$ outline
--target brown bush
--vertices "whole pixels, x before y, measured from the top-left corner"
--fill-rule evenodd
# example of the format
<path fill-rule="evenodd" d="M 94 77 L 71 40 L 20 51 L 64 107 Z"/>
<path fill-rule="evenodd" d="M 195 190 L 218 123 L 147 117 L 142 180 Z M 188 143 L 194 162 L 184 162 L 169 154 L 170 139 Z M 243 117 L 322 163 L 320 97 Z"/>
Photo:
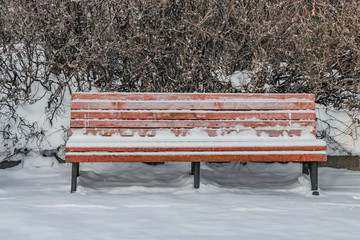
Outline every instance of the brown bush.
<path fill-rule="evenodd" d="M 0 92 L 2 99 L 0 110 L 3 119 L 10 119 L 15 112 L 15 104 L 37 102 L 31 86 L 37 84 L 52 96 L 48 100 L 49 121 L 53 121 L 62 104 L 64 93 L 68 91 L 89 91 L 95 88 L 101 91 L 204 92 L 303 92 L 316 94 L 318 103 L 355 112 L 359 110 L 360 62 L 360 2 L 356 0 L 340 1 L 310 0 L 279 1 L 267 0 L 246 0 L 242 1 L 228 0 L 165 0 L 159 1 L 137 0 L 114 1 L 104 0 L 57 1 L 53 0 L 16 1 L 0 0 L 0 79 Z M 238 88 L 231 87 L 229 77 L 234 71 L 250 71 L 251 82 Z M 4 138 L 10 138 L 10 127 L 6 124 L 1 126 Z"/>

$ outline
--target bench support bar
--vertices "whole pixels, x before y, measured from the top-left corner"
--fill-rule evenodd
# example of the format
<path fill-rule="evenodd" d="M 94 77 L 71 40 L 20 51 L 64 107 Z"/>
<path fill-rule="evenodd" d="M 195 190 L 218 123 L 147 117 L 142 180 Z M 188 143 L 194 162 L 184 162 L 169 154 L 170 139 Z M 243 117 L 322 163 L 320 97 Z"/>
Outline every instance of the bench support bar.
<path fill-rule="evenodd" d="M 75 192 L 77 188 L 77 178 L 80 174 L 79 173 L 79 163 L 72 163 L 72 171 L 71 188 L 71 193 Z"/>
<path fill-rule="evenodd" d="M 194 188 L 198 189 L 200 185 L 200 162 L 194 162 L 193 161 L 192 166 L 194 166 Z"/>

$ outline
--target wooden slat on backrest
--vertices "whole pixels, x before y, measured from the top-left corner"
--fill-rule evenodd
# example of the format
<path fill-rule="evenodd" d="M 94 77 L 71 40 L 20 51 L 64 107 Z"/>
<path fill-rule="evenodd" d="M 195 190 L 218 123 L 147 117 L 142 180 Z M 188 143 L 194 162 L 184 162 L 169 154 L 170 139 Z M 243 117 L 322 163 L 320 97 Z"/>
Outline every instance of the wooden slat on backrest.
<path fill-rule="evenodd" d="M 311 120 L 315 118 L 315 113 L 311 111 L 295 111 L 289 115 L 289 111 L 285 111 L 281 112 L 277 111 L 272 112 L 270 111 L 258 111 L 254 112 L 242 111 L 219 111 L 215 112 L 207 111 L 189 111 L 183 112 L 171 111 L 167 112 L 155 111 L 107 111 L 99 110 L 101 111 L 91 111 L 80 109 L 81 110 L 71 112 L 71 118 L 74 119 L 141 119 L 148 120 L 152 119 L 173 120 L 232 120 L 237 119 L 242 120 L 247 119 L 251 119 L 255 118 L 261 120 L 270 120 L 274 119 L 279 120 Z"/>
<path fill-rule="evenodd" d="M 288 100 L 290 99 L 307 100 L 314 102 L 315 98 L 314 94 L 242 94 L 220 93 L 179 93 L 73 93 L 72 96 L 72 100 L 112 100 L 140 101 L 138 100 L 147 101 L 156 101 L 160 100 L 167 101 L 179 101 L 194 100 L 198 101 L 203 100 L 229 100 L 233 99 L 237 100 L 241 99 L 246 100 L 244 99 L 254 100 L 258 99 L 279 100 Z"/>
<path fill-rule="evenodd" d="M 121 134 L 126 132 L 131 134 L 145 132 L 152 129 L 179 129 L 185 134 L 184 129 L 201 128 L 208 132 L 215 131 L 222 134 L 226 134 L 225 128 L 230 131 L 252 128 L 264 131 L 278 131 L 280 135 L 284 132 L 299 135 L 302 128 L 315 128 L 314 95 L 310 94 L 195 94 L 161 93 L 76 93 L 72 95 L 71 114 L 71 128 L 76 129 L 85 128 L 90 135 L 96 133 L 108 136 L 117 133 Z"/>
<path fill-rule="evenodd" d="M 267 102 L 265 98 L 263 101 L 249 101 L 245 102 L 235 101 L 222 102 L 210 101 L 161 101 L 115 101 L 111 102 L 107 101 L 83 101 L 79 102 L 73 101 L 71 107 L 73 109 L 83 109 L 96 110 L 100 109 L 109 110 L 214 110 L 218 111 L 231 110 L 299 110 L 314 109 L 316 105 L 312 102 L 297 102 L 296 100 L 292 101 L 281 101 Z"/>
<path fill-rule="evenodd" d="M 97 94 L 82 94 L 78 93 L 72 95 L 72 109 L 89 109 L 96 110 L 100 109 L 117 110 L 214 110 L 218 111 L 233 110 L 298 110 L 315 109 L 314 99 L 314 95 L 310 94 L 195 94 L 164 93 L 164 94 L 139 93 Z"/>
<path fill-rule="evenodd" d="M 71 127 L 77 128 L 81 128 L 85 127 L 90 128 L 154 128 L 158 129 L 163 128 L 235 128 L 238 126 L 242 126 L 246 128 L 250 128 L 281 127 L 291 127 L 294 122 L 301 127 L 313 127 L 313 121 L 279 121 L 275 120 L 263 121 L 259 120 L 243 121 L 225 121 L 209 120 L 203 121 L 181 120 L 138 120 L 111 120 L 113 121 L 105 120 L 86 120 L 88 121 L 80 120 L 71 120 Z"/>

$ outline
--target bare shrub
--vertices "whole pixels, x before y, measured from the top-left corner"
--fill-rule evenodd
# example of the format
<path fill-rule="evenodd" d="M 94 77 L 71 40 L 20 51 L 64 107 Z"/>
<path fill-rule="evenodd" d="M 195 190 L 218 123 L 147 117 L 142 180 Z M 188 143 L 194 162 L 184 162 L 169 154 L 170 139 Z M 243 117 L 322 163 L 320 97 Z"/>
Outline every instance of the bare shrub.
<path fill-rule="evenodd" d="M 46 129 L 16 115 L 19 107 L 45 100 L 47 105 L 44 111 L 51 125 L 64 113 L 64 98 L 73 91 L 92 91 L 211 92 L 279 92 L 316 93 L 316 102 L 339 109 L 345 109 L 353 115 L 355 129 L 360 124 L 356 114 L 359 110 L 360 66 L 360 4 L 358 0 L 340 1 L 310 0 L 281 1 L 265 0 L 242 1 L 228 0 L 195 1 L 168 0 L 159 1 L 135 0 L 114 1 L 104 0 L 59 1 L 51 0 L 19 1 L 0 0 L 0 132 L 8 148 L 24 149 L 30 141 L 42 142 L 46 137 Z M 231 85 L 229 78 L 236 71 L 249 71 L 252 80 L 236 89 Z M 19 139 L 28 140 L 20 144 Z"/>

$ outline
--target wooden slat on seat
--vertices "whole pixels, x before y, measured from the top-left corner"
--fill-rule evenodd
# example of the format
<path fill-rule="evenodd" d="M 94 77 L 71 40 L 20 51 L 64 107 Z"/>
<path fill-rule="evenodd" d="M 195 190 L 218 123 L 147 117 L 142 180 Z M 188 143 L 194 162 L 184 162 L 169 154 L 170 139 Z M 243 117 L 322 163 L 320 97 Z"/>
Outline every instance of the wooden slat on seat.
<path fill-rule="evenodd" d="M 232 151 L 322 151 L 326 150 L 326 146 L 289 146 L 269 147 L 263 146 L 265 147 L 165 147 L 153 147 L 149 148 L 141 147 L 130 147 L 132 148 L 126 147 L 70 147 L 66 148 L 66 152 L 86 152 L 90 151 L 95 152 L 209 152 Z"/>
<path fill-rule="evenodd" d="M 187 152 L 183 154 L 178 153 L 154 154 L 137 153 L 133 154 L 127 153 L 112 153 L 100 154 L 96 152 L 88 152 L 84 154 L 67 153 L 67 162 L 169 162 L 167 161 L 176 162 L 197 162 L 201 161 L 212 162 L 242 161 L 247 162 L 287 162 L 292 161 L 299 162 L 326 161 L 326 152 L 313 152 L 309 151 L 307 152 L 303 151 L 303 152 L 292 151 L 284 153 L 278 152 L 269 152 L 264 152 L 211 152 L 208 154 L 200 154 L 200 152 Z"/>

